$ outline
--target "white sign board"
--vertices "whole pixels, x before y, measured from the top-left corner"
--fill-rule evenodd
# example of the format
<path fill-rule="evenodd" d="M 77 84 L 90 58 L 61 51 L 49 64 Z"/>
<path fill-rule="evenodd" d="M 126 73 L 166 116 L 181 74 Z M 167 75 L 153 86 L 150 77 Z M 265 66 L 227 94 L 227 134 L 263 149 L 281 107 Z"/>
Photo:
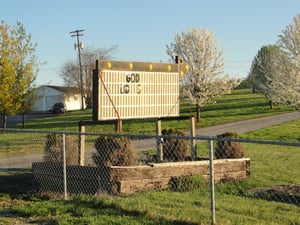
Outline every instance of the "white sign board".
<path fill-rule="evenodd" d="M 160 64 L 140 63 L 129 63 L 125 66 L 124 62 L 117 63 L 105 61 L 105 65 L 102 65 L 103 69 L 99 69 L 97 78 L 94 78 L 94 82 L 98 83 L 94 91 L 97 96 L 96 100 L 98 104 L 96 112 L 93 112 L 95 118 L 99 121 L 117 119 L 152 118 L 171 117 L 179 117 L 179 75 L 178 66 L 175 64 L 171 65 L 159 63 Z M 119 65 L 114 67 L 114 64 Z"/>

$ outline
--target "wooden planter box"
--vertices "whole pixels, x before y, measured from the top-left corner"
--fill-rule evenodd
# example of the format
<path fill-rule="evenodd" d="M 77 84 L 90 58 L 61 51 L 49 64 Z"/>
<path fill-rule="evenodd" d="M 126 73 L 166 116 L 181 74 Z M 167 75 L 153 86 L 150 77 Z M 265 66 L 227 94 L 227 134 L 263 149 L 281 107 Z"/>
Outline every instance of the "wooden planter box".
<path fill-rule="evenodd" d="M 162 163 L 156 163 L 140 166 L 113 166 L 104 168 L 83 166 L 67 166 L 66 175 L 67 173 L 67 187 L 68 193 L 78 193 L 95 194 L 99 193 L 120 194 L 128 194 L 140 191 L 144 191 L 156 189 L 163 189 L 167 188 L 170 182 L 173 177 L 186 176 L 201 175 L 208 180 L 210 172 L 208 159 L 201 161 L 176 162 Z M 32 167 L 35 180 L 40 191 L 63 192 L 63 169 L 61 165 L 50 163 L 45 163 L 33 163 Z M 250 176 L 250 158 L 242 158 L 240 159 L 226 159 L 214 160 L 214 173 L 215 183 L 224 180 L 237 180 L 244 179 Z"/>
<path fill-rule="evenodd" d="M 110 176 L 112 183 L 116 186 L 111 189 L 119 193 L 125 194 L 154 189 L 162 189 L 167 188 L 172 177 L 185 176 L 202 175 L 207 181 L 209 178 L 210 172 L 208 159 L 203 161 L 176 162 L 166 163 L 158 163 L 142 166 L 134 166 L 130 167 L 114 166 L 111 167 Z M 222 180 L 237 180 L 244 179 L 250 176 L 250 158 L 242 158 L 240 159 L 228 159 L 214 160 L 214 174 L 215 182 L 218 182 Z"/>

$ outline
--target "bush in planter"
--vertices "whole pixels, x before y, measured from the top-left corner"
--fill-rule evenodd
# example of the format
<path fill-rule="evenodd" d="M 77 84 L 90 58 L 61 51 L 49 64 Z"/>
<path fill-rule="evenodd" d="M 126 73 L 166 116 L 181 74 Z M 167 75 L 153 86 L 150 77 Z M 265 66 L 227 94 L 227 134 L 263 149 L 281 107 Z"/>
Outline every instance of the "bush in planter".
<path fill-rule="evenodd" d="M 163 129 L 162 131 L 162 135 L 165 136 L 175 136 L 169 138 L 164 137 L 163 142 L 163 150 L 164 160 L 169 161 L 184 161 L 187 151 L 188 147 L 188 143 L 185 139 L 177 138 L 176 136 L 183 136 L 185 135 L 181 132 L 173 129 Z"/>
<path fill-rule="evenodd" d="M 186 176 L 171 177 L 171 179 L 169 183 L 169 188 L 173 191 L 182 192 L 186 192 L 198 190 L 204 193 L 208 191 L 209 191 L 209 186 L 207 181 L 205 181 L 201 175 L 190 176 L 184 175 Z"/>
<path fill-rule="evenodd" d="M 45 162 L 58 163 L 63 163 L 62 142 L 62 135 L 56 134 L 48 134 L 46 138 L 45 148 L 44 153 L 45 151 L 44 160 Z M 69 165 L 74 165 L 78 164 L 78 156 L 77 145 L 73 137 L 69 135 L 65 135 L 65 146 L 66 164 Z"/>
<path fill-rule="evenodd" d="M 94 144 L 97 151 L 98 152 L 93 155 L 93 159 L 96 164 L 97 165 L 101 167 L 104 166 L 132 166 L 137 164 L 137 158 L 136 153 L 132 147 L 129 139 L 128 139 L 124 137 L 100 137 L 95 140 L 95 144 Z"/>
<path fill-rule="evenodd" d="M 244 149 L 242 145 L 238 142 L 234 142 L 229 139 L 234 139 L 238 138 L 238 134 L 234 132 L 227 132 L 220 135 L 216 135 L 219 140 L 217 141 L 217 145 L 215 149 L 215 156 L 217 159 L 234 158 L 243 158 L 244 156 Z"/>

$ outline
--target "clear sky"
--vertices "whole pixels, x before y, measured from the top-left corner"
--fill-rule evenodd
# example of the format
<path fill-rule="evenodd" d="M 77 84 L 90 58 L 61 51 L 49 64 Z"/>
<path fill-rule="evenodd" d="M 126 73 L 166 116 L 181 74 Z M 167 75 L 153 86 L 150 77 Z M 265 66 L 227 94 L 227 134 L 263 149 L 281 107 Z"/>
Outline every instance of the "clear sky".
<path fill-rule="evenodd" d="M 171 0 L 84 0 L 1 0 L 0 11 L 0 19 L 9 25 L 15 25 L 17 21 L 21 22 L 32 36 L 32 41 L 38 45 L 36 54 L 40 61 L 48 61 L 40 69 L 37 79 L 37 84 L 64 85 L 59 75 L 59 71 L 64 63 L 69 60 L 77 60 L 77 53 L 74 49 L 75 38 L 70 36 L 70 32 L 79 29 L 84 30 L 81 40 L 85 46 L 92 46 L 96 48 L 108 48 L 114 45 L 118 45 L 118 49 L 114 56 L 115 60 L 167 62 L 169 58 L 166 52 L 166 45 L 173 41 L 175 33 L 187 31 L 190 27 L 199 28 L 205 28 L 214 33 L 216 39 L 225 53 L 225 73 L 232 74 L 238 74 L 243 77 L 247 76 L 252 61 L 257 52 L 263 45 L 274 44 L 286 26 L 292 22 L 294 16 L 298 14 L 300 9 L 300 0 L 294 0 Z"/>

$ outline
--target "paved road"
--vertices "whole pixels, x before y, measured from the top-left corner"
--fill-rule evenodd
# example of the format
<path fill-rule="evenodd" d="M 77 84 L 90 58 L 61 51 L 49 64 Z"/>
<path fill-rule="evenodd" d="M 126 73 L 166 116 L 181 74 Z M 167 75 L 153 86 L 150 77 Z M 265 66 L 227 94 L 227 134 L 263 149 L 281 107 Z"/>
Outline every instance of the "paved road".
<path fill-rule="evenodd" d="M 204 136 L 215 136 L 219 134 L 221 134 L 228 131 L 233 132 L 240 134 L 260 129 L 268 127 L 290 121 L 298 119 L 300 119 L 300 112 L 296 111 L 296 112 L 287 113 L 278 115 L 265 117 L 261 118 L 247 120 L 230 123 L 226 124 L 213 126 L 209 127 L 201 128 L 197 130 L 197 135 Z"/>
<path fill-rule="evenodd" d="M 268 127 L 290 121 L 300 119 L 300 112 L 290 112 L 292 113 L 287 113 L 279 115 L 272 116 L 254 119 L 242 121 L 202 128 L 197 129 L 197 135 L 202 136 L 215 136 L 222 133 L 229 131 L 233 132 L 237 132 L 239 134 L 259 129 Z M 42 160 L 42 154 L 31 154 L 33 155 L 17 156 L 1 159 L 0 164 L 0 171 L 5 170 L 9 168 L 27 168 L 31 167 L 32 162 Z M 153 149 L 153 146 L 156 146 L 156 139 L 147 139 L 145 140 L 138 140 L 133 143 L 134 148 L 141 151 L 146 150 Z"/>
<path fill-rule="evenodd" d="M 51 116 L 55 116 L 58 114 L 53 114 L 49 112 L 45 112 L 41 113 L 33 113 L 25 114 L 25 125 L 26 127 L 26 122 L 29 121 L 39 118 L 49 117 Z M 7 128 L 10 128 L 16 125 L 17 124 L 22 124 L 23 122 L 23 116 L 20 114 L 16 115 L 9 115 L 7 118 Z"/>
<path fill-rule="evenodd" d="M 300 119 L 300 112 L 296 111 L 296 112 L 287 113 L 278 115 L 265 117 L 261 118 L 247 120 L 224 124 L 202 128 L 198 128 L 196 132 L 197 136 L 216 136 L 223 133 L 228 132 L 235 132 L 240 134 L 260 129 L 268 127 L 290 121 Z M 155 147 L 155 139 L 151 140 L 146 140 L 148 141 L 142 140 L 136 141 L 133 145 L 135 149 L 144 150 L 148 150 L 150 145 Z"/>

